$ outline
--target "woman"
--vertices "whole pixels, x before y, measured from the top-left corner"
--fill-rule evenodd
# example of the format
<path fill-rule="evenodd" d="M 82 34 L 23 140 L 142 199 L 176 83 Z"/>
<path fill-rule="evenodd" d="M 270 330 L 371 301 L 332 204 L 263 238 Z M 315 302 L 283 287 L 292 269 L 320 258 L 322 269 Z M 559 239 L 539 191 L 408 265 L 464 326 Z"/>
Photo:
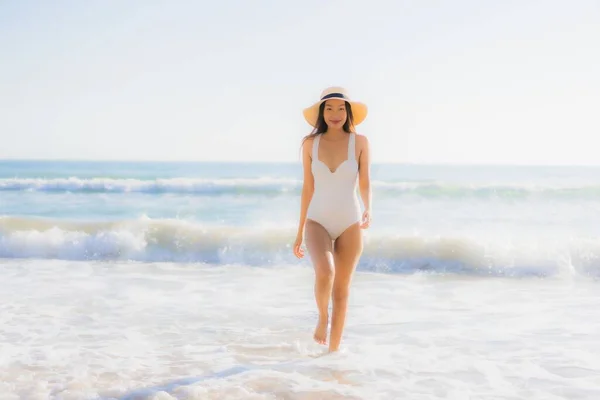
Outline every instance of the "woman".
<path fill-rule="evenodd" d="M 327 330 L 329 322 L 329 301 L 332 297 L 332 315 L 329 346 L 329 351 L 333 352 L 339 349 L 345 321 L 351 278 L 363 249 L 361 229 L 369 228 L 371 217 L 371 202 L 369 144 L 366 137 L 355 133 L 354 127 L 366 119 L 367 107 L 363 103 L 351 101 L 343 88 L 331 87 L 322 92 L 320 100 L 304 111 L 304 117 L 314 128 L 313 132 L 305 137 L 302 144 L 304 180 L 302 189 L 300 221 L 294 248 L 295 255 L 301 259 L 305 254 L 301 247 L 304 237 L 315 271 L 315 296 L 320 318 L 314 333 L 314 340 L 321 344 L 327 344 Z M 357 183 L 364 207 L 362 215 L 357 194 Z"/>

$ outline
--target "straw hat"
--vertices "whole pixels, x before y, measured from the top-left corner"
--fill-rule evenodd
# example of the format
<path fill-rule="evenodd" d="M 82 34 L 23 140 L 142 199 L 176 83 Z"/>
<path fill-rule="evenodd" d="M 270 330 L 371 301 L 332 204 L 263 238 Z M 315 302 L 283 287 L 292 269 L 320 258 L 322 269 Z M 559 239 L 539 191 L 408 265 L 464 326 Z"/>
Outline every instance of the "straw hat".
<path fill-rule="evenodd" d="M 311 106 L 303 110 L 304 117 L 309 124 L 314 127 L 316 125 L 319 111 L 319 106 L 325 101 L 329 99 L 339 99 L 347 101 L 350 104 L 353 116 L 354 125 L 356 126 L 365 120 L 368 110 L 366 104 L 356 101 L 351 101 L 345 88 L 339 87 L 330 87 L 322 91 L 320 96 L 320 100 L 315 103 Z"/>

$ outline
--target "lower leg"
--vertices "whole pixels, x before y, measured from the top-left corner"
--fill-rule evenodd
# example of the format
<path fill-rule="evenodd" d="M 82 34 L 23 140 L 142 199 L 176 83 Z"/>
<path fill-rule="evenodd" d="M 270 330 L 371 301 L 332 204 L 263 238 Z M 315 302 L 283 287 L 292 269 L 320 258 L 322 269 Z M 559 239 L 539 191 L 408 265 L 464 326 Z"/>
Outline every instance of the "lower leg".
<path fill-rule="evenodd" d="M 325 277 L 327 278 L 316 278 L 314 287 L 315 291 L 315 297 L 319 314 L 319 317 L 323 317 L 327 320 L 328 316 L 329 300 L 331 295 L 333 283 L 333 278 Z"/>
<path fill-rule="evenodd" d="M 327 340 L 327 331 L 329 319 L 328 309 L 332 291 L 334 271 L 333 265 L 332 242 L 326 230 L 319 224 L 308 219 L 306 226 L 306 240 L 307 248 L 312 260 L 315 272 L 314 294 L 319 314 L 319 319 L 314 334 L 315 341 L 321 344 L 325 344 Z"/>
<path fill-rule="evenodd" d="M 325 344 L 327 339 L 327 331 L 329 320 L 329 303 L 331 295 L 333 283 L 333 274 L 317 274 L 315 281 L 314 290 L 315 298 L 319 314 L 317 326 L 315 330 L 314 337 L 315 341 L 321 344 Z"/>
<path fill-rule="evenodd" d="M 331 352 L 338 351 L 340 344 L 342 335 L 345 325 L 348 301 L 349 293 L 349 283 L 344 287 L 336 288 L 333 297 L 332 318 L 330 336 L 329 351 Z"/>
<path fill-rule="evenodd" d="M 351 281 L 356 266 L 363 248 L 362 235 L 358 223 L 351 226 L 336 240 L 334 252 L 335 270 L 335 276 L 333 286 L 333 302 L 329 349 L 330 352 L 338 351 L 341 341 L 345 325 Z"/>

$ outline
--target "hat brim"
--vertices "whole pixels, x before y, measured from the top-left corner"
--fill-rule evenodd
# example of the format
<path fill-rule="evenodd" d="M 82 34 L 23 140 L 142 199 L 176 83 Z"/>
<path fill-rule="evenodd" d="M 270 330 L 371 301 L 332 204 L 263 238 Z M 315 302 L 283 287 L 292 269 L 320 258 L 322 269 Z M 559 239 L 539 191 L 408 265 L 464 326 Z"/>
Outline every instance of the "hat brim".
<path fill-rule="evenodd" d="M 317 122 L 319 112 L 319 108 L 322 103 L 327 100 L 333 99 L 337 99 L 346 101 L 350 104 L 352 112 L 353 118 L 353 124 L 354 126 L 358 125 L 363 122 L 366 118 L 368 113 L 368 107 L 364 103 L 356 101 L 352 101 L 342 98 L 334 97 L 327 99 L 321 100 L 317 102 L 311 106 L 303 110 L 303 115 L 305 119 L 311 126 L 315 127 Z"/>

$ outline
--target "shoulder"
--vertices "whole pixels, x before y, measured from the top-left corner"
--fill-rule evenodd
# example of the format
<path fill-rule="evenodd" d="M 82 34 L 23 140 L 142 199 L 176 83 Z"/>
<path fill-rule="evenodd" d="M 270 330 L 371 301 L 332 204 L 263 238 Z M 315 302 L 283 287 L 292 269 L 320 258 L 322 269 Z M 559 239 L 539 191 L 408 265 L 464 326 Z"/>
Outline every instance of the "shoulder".
<path fill-rule="evenodd" d="M 306 154 L 310 156 L 312 156 L 312 149 L 315 138 L 314 136 L 312 137 L 307 137 L 303 140 L 302 145 L 302 151 Z"/>
<path fill-rule="evenodd" d="M 364 134 L 355 133 L 356 141 L 356 143 L 360 146 L 367 146 L 369 145 L 369 141 L 367 136 L 363 135 Z"/>
<path fill-rule="evenodd" d="M 314 136 L 310 137 L 310 136 L 304 139 L 302 143 L 302 147 L 305 149 L 310 149 L 312 146 L 315 140 L 315 138 Z"/>

